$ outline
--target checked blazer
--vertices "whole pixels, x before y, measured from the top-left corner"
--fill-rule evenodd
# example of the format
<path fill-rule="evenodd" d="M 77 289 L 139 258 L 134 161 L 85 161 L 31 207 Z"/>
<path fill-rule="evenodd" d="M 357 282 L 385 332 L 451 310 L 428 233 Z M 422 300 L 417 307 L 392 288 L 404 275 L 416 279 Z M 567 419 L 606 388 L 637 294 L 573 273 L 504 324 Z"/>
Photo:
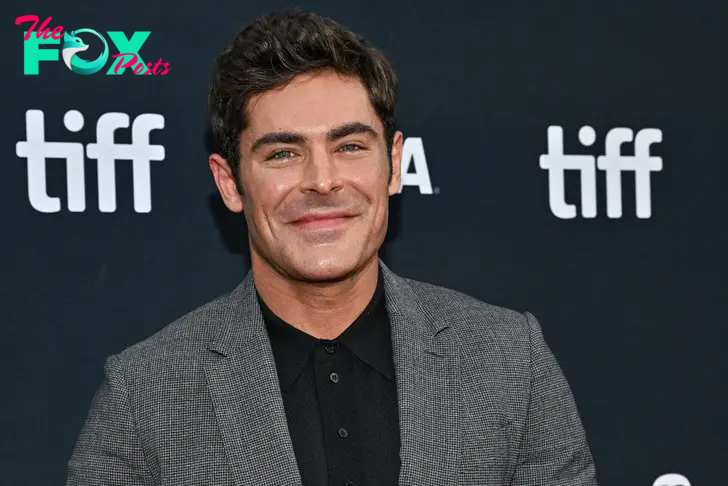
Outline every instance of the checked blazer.
<path fill-rule="evenodd" d="M 592 486 L 597 485 L 593 460 L 569 385 L 543 337 L 535 316 L 491 305 L 456 291 L 399 276 L 379 260 L 384 280 L 386 306 L 391 324 L 401 438 L 400 486 Z M 176 320 L 152 336 L 106 359 L 104 380 L 97 391 L 68 464 L 66 486 L 125 485 L 300 486 L 301 482 L 289 433 L 274 360 L 250 271 L 234 290 Z"/>

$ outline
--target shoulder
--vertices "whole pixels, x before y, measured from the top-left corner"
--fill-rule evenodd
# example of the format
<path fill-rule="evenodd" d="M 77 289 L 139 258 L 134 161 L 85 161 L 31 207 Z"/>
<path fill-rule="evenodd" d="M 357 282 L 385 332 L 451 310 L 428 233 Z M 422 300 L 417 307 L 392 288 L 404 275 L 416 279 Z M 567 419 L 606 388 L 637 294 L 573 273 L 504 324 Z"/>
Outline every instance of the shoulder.
<path fill-rule="evenodd" d="M 521 420 L 524 416 L 533 377 L 535 349 L 540 348 L 539 325 L 533 315 L 483 301 L 475 297 L 456 290 L 424 282 L 409 280 L 408 284 L 413 292 L 421 314 L 427 320 L 448 326 L 437 335 L 442 339 L 458 349 L 461 385 L 463 386 L 465 407 L 472 410 L 487 410 L 495 403 L 499 406 L 491 412 L 506 421 L 516 419 Z"/>
<path fill-rule="evenodd" d="M 430 318 L 446 323 L 454 332 L 461 345 L 466 344 L 471 350 L 487 346 L 489 350 L 518 351 L 527 353 L 534 325 L 538 326 L 535 317 L 528 312 L 523 312 L 489 303 L 459 291 L 430 283 L 411 279 L 405 279 L 412 290 L 423 312 Z"/>
<path fill-rule="evenodd" d="M 179 317 L 149 337 L 124 349 L 114 356 L 115 360 L 119 362 L 123 367 L 134 367 L 161 359 L 167 361 L 197 361 L 208 354 L 208 348 L 216 338 L 221 324 L 230 306 L 230 293 L 219 296 Z"/>

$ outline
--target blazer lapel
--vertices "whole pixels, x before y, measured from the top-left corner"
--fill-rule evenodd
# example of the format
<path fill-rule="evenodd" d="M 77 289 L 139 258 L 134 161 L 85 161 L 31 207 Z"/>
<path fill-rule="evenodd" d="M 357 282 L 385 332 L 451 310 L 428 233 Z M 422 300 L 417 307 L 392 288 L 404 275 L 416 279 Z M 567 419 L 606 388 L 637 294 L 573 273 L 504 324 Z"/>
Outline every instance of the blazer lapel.
<path fill-rule="evenodd" d="M 399 480 L 400 486 L 447 485 L 456 484 L 460 449 L 459 424 L 459 390 L 460 368 L 459 349 L 455 340 L 451 336 L 446 323 L 432 321 L 423 311 L 408 282 L 390 271 L 380 259 L 385 282 L 385 295 L 391 326 L 399 405 L 401 443 L 400 456 L 402 465 Z"/>
<path fill-rule="evenodd" d="M 229 302 L 219 319 L 223 322 L 217 340 L 210 347 L 220 358 L 204 367 L 222 437 L 237 486 L 253 484 L 259 485 L 302 486 L 289 433 L 273 355 L 257 300 L 251 271 L 245 279 L 227 298 Z M 450 335 L 446 323 L 432 321 L 423 310 L 407 281 L 393 273 L 380 259 L 384 277 L 386 305 L 391 325 L 393 352 L 398 394 L 401 443 L 400 452 L 401 465 L 399 486 L 456 485 L 460 453 L 459 420 L 459 394 L 460 362 L 458 345 Z"/>
<path fill-rule="evenodd" d="M 205 366 L 205 372 L 221 435 L 237 486 L 258 485 L 301 486 L 301 480 L 289 433 L 273 355 L 265 329 L 262 315 L 258 306 L 251 271 L 244 280 L 228 297 L 229 302 L 220 318 L 223 323 L 217 340 L 209 349 L 220 355 L 219 359 Z"/>

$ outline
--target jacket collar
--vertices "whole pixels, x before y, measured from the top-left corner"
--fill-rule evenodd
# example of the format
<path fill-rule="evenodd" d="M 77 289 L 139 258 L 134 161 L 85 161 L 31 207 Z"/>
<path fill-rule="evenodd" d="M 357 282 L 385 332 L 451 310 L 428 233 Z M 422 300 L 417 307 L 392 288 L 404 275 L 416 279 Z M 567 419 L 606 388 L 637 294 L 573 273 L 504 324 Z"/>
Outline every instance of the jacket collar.
<path fill-rule="evenodd" d="M 273 352 L 268 338 L 262 313 L 257 300 L 251 271 L 239 285 L 219 303 L 216 319 L 220 331 L 209 349 L 223 358 L 207 363 L 205 371 L 221 434 L 233 472 L 236 485 L 253 484 L 285 484 L 300 486 L 301 482 L 288 429 Z M 399 480 L 399 486 L 428 484 L 455 485 L 460 449 L 459 424 L 459 347 L 446 322 L 434 318 L 426 301 L 429 294 L 413 281 L 396 275 L 379 259 L 383 279 L 386 307 L 391 324 L 391 337 L 396 375 L 401 441 L 400 456 L 402 465 Z"/>
<path fill-rule="evenodd" d="M 267 339 L 262 311 L 258 305 L 252 270 L 249 270 L 242 282 L 224 298 L 225 306 L 219 317 L 221 325 L 214 341 L 210 344 L 209 349 L 223 356 L 229 356 L 250 345 Z M 407 328 L 400 331 L 410 334 L 415 334 L 420 338 L 425 340 L 436 335 L 448 327 L 447 323 L 441 320 L 428 319 L 426 310 L 422 308 L 421 302 L 414 296 L 408 280 L 394 273 L 380 258 L 379 265 L 383 280 L 387 311 L 391 318 L 392 313 L 407 319 Z"/>

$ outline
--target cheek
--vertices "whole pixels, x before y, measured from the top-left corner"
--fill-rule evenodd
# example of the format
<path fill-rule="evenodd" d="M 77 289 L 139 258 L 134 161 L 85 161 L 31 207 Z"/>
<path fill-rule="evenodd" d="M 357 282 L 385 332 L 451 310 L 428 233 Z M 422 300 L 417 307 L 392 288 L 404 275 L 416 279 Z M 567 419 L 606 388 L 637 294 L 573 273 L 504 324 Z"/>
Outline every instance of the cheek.
<path fill-rule="evenodd" d="M 371 224 L 377 225 L 386 218 L 386 214 L 389 207 L 388 178 L 388 173 L 387 168 L 373 167 L 377 162 L 372 161 L 369 167 L 358 168 L 352 175 L 351 179 L 356 189 L 366 201 L 368 218 Z"/>
<path fill-rule="evenodd" d="M 373 195 L 377 194 L 382 190 L 386 191 L 387 182 L 389 174 L 389 163 L 387 158 L 383 163 L 380 157 L 359 161 L 362 163 L 356 163 L 351 166 L 348 173 L 350 178 L 359 184 L 364 187 L 369 188 L 368 192 Z"/>
<path fill-rule="evenodd" d="M 263 174 L 251 174 L 248 180 L 247 189 L 250 194 L 250 199 L 255 201 L 254 205 L 261 211 L 267 212 L 276 207 L 280 202 L 291 190 L 298 183 L 296 178 L 291 174 L 286 171 L 275 171 L 275 173 Z"/>

